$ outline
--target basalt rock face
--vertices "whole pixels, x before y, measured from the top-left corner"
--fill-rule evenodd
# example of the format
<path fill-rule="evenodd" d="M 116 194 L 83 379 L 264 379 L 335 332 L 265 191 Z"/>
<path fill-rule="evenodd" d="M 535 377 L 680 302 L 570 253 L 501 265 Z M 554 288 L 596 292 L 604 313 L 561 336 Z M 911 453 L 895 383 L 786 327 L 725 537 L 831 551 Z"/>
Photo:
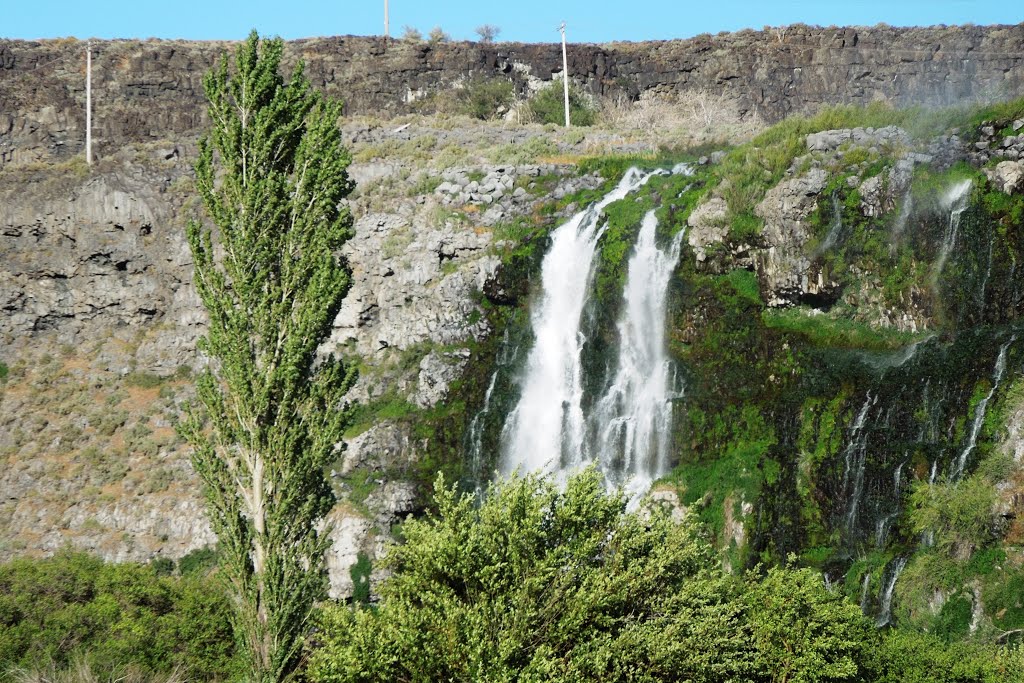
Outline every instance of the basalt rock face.
<path fill-rule="evenodd" d="M 172 428 L 192 394 L 190 374 L 205 364 L 195 345 L 205 328 L 206 316 L 191 284 L 192 261 L 183 230 L 188 219 L 201 214 L 192 181 L 193 146 L 182 143 L 175 155 L 159 144 L 136 145 L 87 167 L 80 158 L 58 164 L 11 164 L 0 173 L 0 407 L 0 561 L 23 553 L 48 554 L 68 545 L 117 561 L 145 561 L 158 557 L 176 559 L 216 542 L 205 516 L 198 480 L 189 464 L 186 446 Z M 350 397 L 365 405 L 385 398 L 425 411 L 443 402 L 471 358 L 470 346 L 491 332 L 479 304 L 500 263 L 496 233 L 503 222 L 534 214 L 540 203 L 599 183 L 597 176 L 576 177 L 575 168 L 550 164 L 459 166 L 436 172 L 448 179 L 445 186 L 420 185 L 423 176 L 435 173 L 396 156 L 382 174 L 377 162 L 354 163 L 349 169 L 359 188 L 350 202 L 357 221 L 343 252 L 353 272 L 352 286 L 324 352 L 341 352 L 360 359 L 361 376 Z M 403 423 L 374 418 L 372 427 L 351 436 L 331 475 L 340 500 L 348 500 L 353 479 L 369 487 L 357 504 L 343 503 L 332 513 L 334 545 L 327 558 L 333 596 L 352 594 L 351 565 L 378 557 L 391 527 L 418 505 L 418 483 L 408 474 L 422 456 L 425 444 Z"/>
<path fill-rule="evenodd" d="M 816 28 L 800 26 L 697 37 L 681 41 L 569 45 L 570 74 L 596 96 L 612 99 L 635 99 L 645 93 L 676 95 L 701 90 L 721 93 L 738 104 L 741 110 L 771 121 L 834 104 L 886 101 L 896 105 L 945 105 L 971 100 L 1004 98 L 1024 89 L 1024 25 L 984 27 L 891 28 Z M 561 72 L 561 52 L 555 44 L 415 43 L 368 37 L 336 37 L 289 42 L 287 60 L 304 59 L 312 82 L 346 101 L 349 113 L 397 114 L 430 107 L 430 96 L 474 79 L 500 77 L 512 80 L 521 94 Z M 200 78 L 230 44 L 171 41 L 113 41 L 94 43 L 94 135 L 98 154 L 109 154 L 128 142 L 191 139 L 203 125 L 205 112 Z M 6 96 L 0 116 L 0 164 L 70 156 L 81 152 L 84 140 L 84 43 L 64 40 L 38 42 L 0 41 L 0 87 Z"/>

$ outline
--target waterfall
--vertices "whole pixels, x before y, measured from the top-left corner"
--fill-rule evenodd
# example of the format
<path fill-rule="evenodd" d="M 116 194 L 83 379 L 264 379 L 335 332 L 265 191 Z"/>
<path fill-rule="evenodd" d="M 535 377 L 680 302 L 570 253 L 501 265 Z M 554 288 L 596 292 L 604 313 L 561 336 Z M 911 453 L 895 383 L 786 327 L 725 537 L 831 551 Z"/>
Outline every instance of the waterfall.
<path fill-rule="evenodd" d="M 880 518 L 876 524 L 875 537 L 875 543 L 877 548 L 881 549 L 885 547 L 891 525 L 899 516 L 899 507 L 897 504 L 897 509 Z M 893 475 L 894 493 L 894 499 L 899 502 L 902 482 L 902 470 L 907 461 L 899 463 Z"/>
<path fill-rule="evenodd" d="M 483 459 L 483 443 L 485 420 L 491 409 L 491 401 L 498 377 L 499 371 L 495 370 L 492 374 L 485 396 L 483 408 L 473 417 L 469 427 L 469 450 L 471 470 L 477 483 L 478 494 L 484 484 L 483 470 L 484 466 Z"/>
<path fill-rule="evenodd" d="M 863 614 L 867 614 L 869 606 L 871 577 L 870 571 L 864 574 L 861 585 L 860 607 Z"/>
<path fill-rule="evenodd" d="M 528 355 L 520 385 L 521 391 L 518 403 L 508 416 L 502 431 L 503 448 L 500 471 L 504 476 L 519 471 L 563 472 L 581 458 L 585 451 L 585 420 L 582 407 L 583 384 L 581 355 L 586 338 L 581 329 L 584 307 L 591 288 L 598 242 L 604 228 L 600 221 L 603 208 L 642 186 L 654 174 L 641 172 L 634 168 L 628 171 L 616 187 L 596 204 L 579 212 L 553 232 L 551 246 L 541 265 L 541 295 L 530 314 L 534 345 Z"/>
<path fill-rule="evenodd" d="M 969 456 L 976 446 L 978 436 L 983 424 L 988 404 L 997 390 L 1006 369 L 1006 360 L 1008 350 L 1016 338 L 1016 334 L 1011 339 L 1002 345 L 997 358 L 993 375 L 993 383 L 989 392 L 976 406 L 974 418 L 968 440 L 966 445 L 953 465 L 951 479 L 955 481 L 961 480 Z"/>
<path fill-rule="evenodd" d="M 913 211 L 913 198 L 909 190 L 904 196 L 900 211 L 894 224 L 893 229 L 893 234 L 897 236 L 901 235 L 905 230 L 909 218 Z"/>
<path fill-rule="evenodd" d="M 891 612 L 893 595 L 896 583 L 907 563 L 907 557 L 898 557 L 888 566 L 883 574 L 883 589 L 880 599 L 880 611 L 876 623 L 876 627 L 883 627 L 890 623 L 892 614 Z"/>
<path fill-rule="evenodd" d="M 863 491 L 866 462 L 867 440 L 867 433 L 864 428 L 868 412 L 877 399 L 868 392 L 866 399 L 850 431 L 850 438 L 844 453 L 844 465 L 843 491 L 847 498 L 847 511 L 845 517 L 845 523 L 848 531 L 852 530 L 856 519 L 859 504 Z"/>
<path fill-rule="evenodd" d="M 938 258 L 932 273 L 933 282 L 937 283 L 938 279 L 942 272 L 951 250 L 955 247 L 958 235 L 961 217 L 968 206 L 969 192 L 972 186 L 972 180 L 963 180 L 950 188 L 942 198 L 941 203 L 950 213 L 949 219 Z"/>
<path fill-rule="evenodd" d="M 978 296 L 978 301 L 980 312 L 984 314 L 985 304 L 985 293 L 988 282 L 991 276 L 993 261 L 995 237 L 993 236 L 989 242 L 989 248 L 986 271 L 980 286 Z"/>
<path fill-rule="evenodd" d="M 633 499 L 648 490 L 653 481 L 668 471 L 668 437 L 671 425 L 673 389 L 671 379 L 671 364 L 665 349 L 665 327 L 668 283 L 679 259 L 682 230 L 663 252 L 656 244 L 657 219 L 653 210 L 644 217 L 634 252 L 629 261 L 621 314 L 618 322 L 619 344 L 616 374 L 606 392 L 596 404 L 590 419 L 598 464 L 610 483 L 624 487 Z"/>
<path fill-rule="evenodd" d="M 837 193 L 833 192 L 831 196 L 832 212 L 832 221 L 828 232 L 825 239 L 817 251 L 819 255 L 831 249 L 838 242 L 842 229 L 842 207 Z"/>

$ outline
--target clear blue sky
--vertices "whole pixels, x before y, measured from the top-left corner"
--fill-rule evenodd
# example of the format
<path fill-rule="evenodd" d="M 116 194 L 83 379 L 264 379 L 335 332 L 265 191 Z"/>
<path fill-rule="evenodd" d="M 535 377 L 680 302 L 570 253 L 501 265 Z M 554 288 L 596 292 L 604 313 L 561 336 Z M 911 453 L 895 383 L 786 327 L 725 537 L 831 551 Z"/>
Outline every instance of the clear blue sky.
<path fill-rule="evenodd" d="M 472 39 L 474 27 L 487 23 L 501 27 L 499 39 L 536 42 L 557 40 L 556 26 L 563 19 L 568 22 L 570 41 L 579 42 L 684 38 L 692 35 L 799 22 L 823 25 L 871 25 L 881 22 L 897 25 L 1024 23 L 1024 0 L 616 0 L 390 0 L 391 35 L 399 35 L 406 24 L 425 32 L 437 25 L 457 39 Z M 19 0 L 7 4 L 0 18 L 0 37 L 33 39 L 51 37 L 241 39 L 254 27 L 262 34 L 288 38 L 351 34 L 366 35 L 383 33 L 383 0 L 61 0 Z"/>

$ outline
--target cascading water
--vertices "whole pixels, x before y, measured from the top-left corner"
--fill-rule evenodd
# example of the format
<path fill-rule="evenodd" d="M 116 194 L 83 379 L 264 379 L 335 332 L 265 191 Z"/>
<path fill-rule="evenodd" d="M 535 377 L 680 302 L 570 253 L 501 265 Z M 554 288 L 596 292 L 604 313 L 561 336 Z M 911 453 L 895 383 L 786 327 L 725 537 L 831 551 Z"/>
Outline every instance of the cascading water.
<path fill-rule="evenodd" d="M 483 469 L 483 442 L 485 421 L 491 410 L 491 403 L 499 372 L 495 371 L 492 375 L 485 395 L 483 408 L 473 418 L 468 429 L 470 464 L 471 470 L 475 476 L 478 493 L 483 484 L 483 479 L 480 475 Z"/>
<path fill-rule="evenodd" d="M 844 455 L 845 468 L 843 482 L 843 489 L 847 502 L 847 508 L 845 516 L 845 523 L 847 530 L 852 530 L 856 519 L 861 496 L 863 494 L 868 434 L 864 428 L 867 416 L 878 397 L 873 397 L 869 392 L 863 405 L 850 431 L 850 437 Z"/>
<path fill-rule="evenodd" d="M 828 232 L 825 239 L 822 243 L 818 250 L 819 255 L 827 251 L 835 246 L 839 240 L 842 230 L 842 206 L 840 202 L 838 193 L 833 192 L 831 196 L 832 214 L 832 221 Z"/>
<path fill-rule="evenodd" d="M 942 206 L 950 212 L 948 223 L 938 257 L 932 271 L 933 282 L 937 282 L 952 250 L 956 244 L 962 215 L 968 207 L 969 192 L 972 186 L 972 180 L 963 180 L 950 188 L 942 198 Z"/>
<path fill-rule="evenodd" d="M 909 191 L 904 196 L 899 213 L 893 227 L 893 232 L 894 236 L 899 236 L 905 231 L 906 226 L 914 208 L 913 198 Z"/>
<path fill-rule="evenodd" d="M 865 573 L 862 579 L 861 588 L 860 603 L 861 611 L 866 614 L 870 605 L 870 595 L 871 573 Z"/>
<path fill-rule="evenodd" d="M 535 471 L 555 474 L 558 480 L 594 461 L 610 486 L 622 487 L 634 501 L 668 470 L 674 378 L 664 343 L 669 281 L 679 260 L 682 233 L 660 248 L 657 239 L 658 220 L 653 210 L 644 216 L 628 266 L 622 297 L 622 309 L 616 326 L 619 340 L 608 383 L 595 400 L 584 409 L 582 356 L 586 340 L 584 311 L 594 275 L 596 255 L 604 226 L 599 224 L 602 209 L 643 185 L 652 176 L 632 169 L 610 194 L 557 229 L 552 236 L 552 245 L 542 264 L 542 294 L 530 317 L 535 340 L 520 380 L 521 396 L 502 428 L 501 474 Z M 688 167 L 678 167 L 673 173 L 690 173 Z"/>
<path fill-rule="evenodd" d="M 908 559 L 907 557 L 901 556 L 893 560 L 883 573 L 882 592 L 880 598 L 880 611 L 875 623 L 876 627 L 883 627 L 890 623 L 892 615 L 892 601 L 895 587 L 901 573 L 906 566 Z"/>
<path fill-rule="evenodd" d="M 967 443 L 954 463 L 951 474 L 951 479 L 958 482 L 962 477 L 970 454 L 976 447 L 977 441 L 985 416 L 988 405 L 998 388 L 1006 369 L 1007 353 L 1010 347 L 1016 339 L 1015 334 L 1011 339 L 1002 345 L 999 352 L 993 374 L 992 387 L 986 395 L 976 406 L 974 418 Z"/>
<path fill-rule="evenodd" d="M 667 311 L 667 285 L 679 259 L 682 230 L 666 250 L 659 249 L 656 243 L 657 219 L 653 210 L 644 217 L 633 255 L 630 259 L 623 299 L 623 309 L 618 322 L 619 348 L 616 373 L 604 396 L 597 402 L 590 419 L 596 458 L 607 479 L 613 484 L 623 486 L 632 498 L 648 490 L 653 481 L 668 471 L 668 436 L 671 425 L 673 392 L 671 366 L 665 347 L 665 322 Z"/>
<path fill-rule="evenodd" d="M 503 450 L 499 470 L 506 476 L 518 471 L 564 472 L 582 456 L 585 446 L 585 421 L 582 405 L 583 384 L 581 356 L 586 339 L 580 329 L 585 304 L 591 288 L 598 242 L 604 228 L 600 221 L 604 207 L 641 187 L 654 174 L 641 172 L 634 168 L 629 170 L 615 188 L 597 203 L 578 213 L 553 232 L 551 246 L 542 263 L 541 272 L 542 293 L 530 316 L 535 345 L 529 353 L 521 382 L 520 399 L 508 417 L 502 431 Z"/>

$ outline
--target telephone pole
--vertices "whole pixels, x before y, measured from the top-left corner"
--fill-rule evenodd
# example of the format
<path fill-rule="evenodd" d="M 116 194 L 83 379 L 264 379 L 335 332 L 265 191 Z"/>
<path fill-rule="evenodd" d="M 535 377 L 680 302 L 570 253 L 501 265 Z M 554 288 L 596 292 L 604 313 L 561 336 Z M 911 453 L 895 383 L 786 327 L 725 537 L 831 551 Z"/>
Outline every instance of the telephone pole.
<path fill-rule="evenodd" d="M 388 0 L 384 0 L 384 33 L 385 39 L 389 38 L 389 21 Z"/>
<path fill-rule="evenodd" d="M 92 165 L 92 148 L 91 121 L 92 117 L 91 110 L 91 41 L 87 41 L 87 48 L 86 98 L 86 160 L 88 165 Z"/>
<path fill-rule="evenodd" d="M 559 28 L 561 33 L 562 47 L 564 86 L 564 99 L 565 121 L 565 126 L 570 128 L 569 88 L 566 43 L 566 25 L 563 20 Z"/>

